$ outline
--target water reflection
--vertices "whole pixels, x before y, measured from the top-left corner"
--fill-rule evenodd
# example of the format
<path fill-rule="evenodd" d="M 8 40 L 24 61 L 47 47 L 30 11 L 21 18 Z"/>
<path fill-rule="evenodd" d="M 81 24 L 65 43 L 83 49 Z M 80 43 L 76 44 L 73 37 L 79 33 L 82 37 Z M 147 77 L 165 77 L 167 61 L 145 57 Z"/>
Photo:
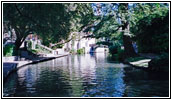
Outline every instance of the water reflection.
<path fill-rule="evenodd" d="M 114 69 L 113 67 L 110 67 L 106 68 L 97 68 L 96 73 L 96 77 L 95 79 L 91 79 L 93 80 L 85 86 L 91 85 L 90 87 L 86 87 L 86 91 L 88 91 L 82 96 L 90 97 L 88 96 L 101 97 L 119 97 L 123 96 L 123 93 L 125 89 L 125 85 L 123 79 L 123 69 Z M 116 74 L 113 74 L 114 73 Z"/>
<path fill-rule="evenodd" d="M 152 78 L 149 77 L 149 74 L 144 71 L 135 69 L 129 66 L 119 63 L 109 63 L 106 58 L 107 55 L 103 53 L 97 53 L 93 55 L 85 54 L 87 55 L 79 55 L 69 56 L 37 64 L 26 66 L 21 69 L 16 73 L 12 74 L 9 80 L 5 83 L 4 88 L 4 96 L 23 96 L 50 97 L 112 97 L 133 96 L 139 97 L 142 96 L 168 96 L 168 80 L 160 80 L 156 77 Z"/>

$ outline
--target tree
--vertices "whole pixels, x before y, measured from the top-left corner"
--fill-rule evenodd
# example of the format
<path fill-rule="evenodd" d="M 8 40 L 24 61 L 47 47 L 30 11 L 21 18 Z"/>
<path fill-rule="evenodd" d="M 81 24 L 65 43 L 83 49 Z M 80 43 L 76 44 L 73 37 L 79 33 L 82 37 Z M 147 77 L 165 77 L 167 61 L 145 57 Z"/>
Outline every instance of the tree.
<path fill-rule="evenodd" d="M 125 55 L 129 57 L 130 56 L 136 56 L 136 54 L 132 45 L 132 42 L 130 38 L 131 34 L 130 35 L 129 24 L 129 20 L 130 22 L 129 16 L 128 3 L 122 3 L 118 4 L 100 4 L 103 6 L 98 9 L 101 9 L 100 19 L 101 18 L 99 22 L 95 27 L 94 33 L 95 37 L 99 38 L 100 37 L 104 37 L 110 39 L 112 41 L 120 41 L 121 39 L 124 40 L 120 43 L 122 43 L 124 47 Z"/>
<path fill-rule="evenodd" d="M 134 9 L 135 12 L 133 13 L 132 17 L 134 18 L 131 22 L 131 31 L 135 36 L 135 38 L 138 44 L 139 50 L 140 52 L 151 53 L 157 53 L 168 52 L 169 48 L 169 9 L 167 4 L 161 3 L 147 4 L 147 3 L 145 4 L 137 4 L 137 5 Z"/>
<path fill-rule="evenodd" d="M 84 35 L 89 35 L 88 32 L 89 30 L 90 32 L 90 27 L 91 29 L 94 25 L 95 19 L 96 21 L 94 14 L 93 15 L 93 10 L 91 6 L 91 4 L 87 3 L 72 3 L 68 5 L 70 6 L 69 7 L 72 12 L 71 16 L 70 25 L 71 23 L 70 30 L 70 35 L 68 39 L 64 40 L 61 41 L 53 44 L 51 44 L 51 47 L 58 45 L 64 44 L 70 42 L 71 40 L 75 40 L 80 41 L 81 39 L 87 37 Z M 78 50 L 79 48 L 79 41 L 78 43 Z"/>
<path fill-rule="evenodd" d="M 46 45 L 50 44 L 48 43 L 50 42 L 54 43 L 63 40 L 61 39 L 65 39 L 68 37 L 70 29 L 70 23 L 71 15 L 70 10 L 68 7 L 69 4 L 63 4 L 59 3 L 55 4 L 47 3 L 48 4 L 42 3 L 4 3 L 3 6 L 3 18 L 4 18 L 3 22 L 9 22 L 9 25 L 15 30 L 17 38 L 15 42 L 16 49 L 17 51 L 27 36 L 30 34 L 36 33 L 36 34 L 40 35 L 43 40 L 43 43 Z"/>
<path fill-rule="evenodd" d="M 132 45 L 132 41 L 131 38 L 133 39 L 137 39 L 138 45 L 139 43 L 139 48 L 145 49 L 141 51 L 146 51 L 147 49 L 154 48 L 154 51 L 156 51 L 160 49 L 164 48 L 168 49 L 168 39 L 166 39 L 166 41 L 162 42 L 157 42 L 159 41 L 163 41 L 164 39 L 159 40 L 158 35 L 153 39 L 151 39 L 152 34 L 156 32 L 158 34 L 163 33 L 162 30 L 157 31 L 157 30 L 162 28 L 155 29 L 155 27 L 151 29 L 151 24 L 154 26 L 159 24 L 162 25 L 158 27 L 162 27 L 166 30 L 167 35 L 162 36 L 165 38 L 168 38 L 168 17 L 167 13 L 168 9 L 168 4 L 158 3 L 141 3 L 135 4 L 137 3 L 132 4 L 124 3 L 117 3 L 115 4 L 95 4 L 99 12 L 99 19 L 98 23 L 94 28 L 94 37 L 99 38 L 104 37 L 109 39 L 115 43 L 122 44 L 124 47 L 126 57 L 127 56 L 136 56 L 136 54 Z M 164 42 L 164 46 L 160 48 L 158 46 Z M 158 48 L 155 49 L 155 45 L 153 46 L 155 43 Z M 164 22 L 161 20 L 160 19 L 164 19 Z M 152 46 L 148 47 L 151 43 Z M 149 39 L 150 40 L 145 40 L 145 39 Z M 147 52 L 151 52 L 150 50 Z M 167 14 L 167 17 L 163 17 L 166 16 Z"/>
<path fill-rule="evenodd" d="M 119 6 L 120 15 L 121 15 L 122 30 L 123 38 L 123 42 L 125 53 L 126 56 L 129 57 L 136 56 L 136 53 L 132 45 L 131 37 L 130 36 L 130 32 L 129 27 L 130 29 L 129 23 L 130 19 L 129 21 L 129 15 L 128 11 L 129 13 L 128 7 L 128 3 L 121 3 Z"/>

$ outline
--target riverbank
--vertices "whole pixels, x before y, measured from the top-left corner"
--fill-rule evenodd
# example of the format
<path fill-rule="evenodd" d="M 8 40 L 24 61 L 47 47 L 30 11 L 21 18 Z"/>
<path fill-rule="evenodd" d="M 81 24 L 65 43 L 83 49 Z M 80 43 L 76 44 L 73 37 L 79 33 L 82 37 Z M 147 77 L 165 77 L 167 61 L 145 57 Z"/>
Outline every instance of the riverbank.
<path fill-rule="evenodd" d="M 70 55 L 69 54 L 65 54 L 63 55 L 59 55 L 51 57 L 38 57 L 33 59 L 33 60 L 19 61 L 3 61 L 3 80 L 5 81 L 10 74 L 15 71 L 16 71 L 21 68 L 27 65 L 34 64 L 41 62 L 50 60 L 66 56 Z"/>
<path fill-rule="evenodd" d="M 136 57 L 132 58 L 129 58 L 125 59 L 123 63 L 130 65 L 136 68 L 143 69 L 148 69 L 148 63 L 152 60 L 150 58 L 140 57 Z"/>
<path fill-rule="evenodd" d="M 123 61 L 125 64 L 128 64 L 134 67 L 139 69 L 143 69 L 150 72 L 161 73 L 169 73 L 169 65 L 168 61 L 169 63 L 168 55 L 164 54 L 160 55 L 151 54 L 151 53 L 149 54 L 139 54 L 139 56 L 135 57 L 128 58 Z"/>

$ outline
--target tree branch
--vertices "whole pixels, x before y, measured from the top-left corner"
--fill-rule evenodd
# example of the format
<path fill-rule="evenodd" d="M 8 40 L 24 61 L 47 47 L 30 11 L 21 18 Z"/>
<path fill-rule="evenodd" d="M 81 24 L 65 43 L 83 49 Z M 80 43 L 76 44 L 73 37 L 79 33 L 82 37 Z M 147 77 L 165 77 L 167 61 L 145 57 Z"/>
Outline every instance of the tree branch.
<path fill-rule="evenodd" d="M 83 32 L 87 29 L 87 28 L 95 26 L 93 25 L 95 24 L 91 24 L 86 26 L 80 31 Z"/>
<path fill-rule="evenodd" d="M 58 43 L 53 44 L 51 43 L 50 42 L 50 47 L 53 47 L 57 45 L 61 45 L 69 42 L 74 38 L 70 38 L 72 39 L 69 39 L 64 42 L 63 41 Z"/>
<path fill-rule="evenodd" d="M 30 17 L 27 16 L 23 14 L 17 6 L 16 2 L 15 4 L 15 7 L 18 13 L 22 16 L 28 19 L 33 22 L 37 25 L 42 28 L 46 28 L 44 27 L 39 24 L 34 20 Z"/>

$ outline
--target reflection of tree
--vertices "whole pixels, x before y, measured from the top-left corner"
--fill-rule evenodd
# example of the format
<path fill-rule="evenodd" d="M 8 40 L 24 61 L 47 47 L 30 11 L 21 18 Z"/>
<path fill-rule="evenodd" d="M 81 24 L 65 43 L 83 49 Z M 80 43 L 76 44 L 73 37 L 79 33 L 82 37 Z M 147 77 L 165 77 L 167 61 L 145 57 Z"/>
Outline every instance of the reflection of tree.
<path fill-rule="evenodd" d="M 168 98 L 169 94 L 168 95 L 169 91 L 169 82 L 167 78 L 167 80 L 163 78 L 160 77 L 160 74 L 150 73 L 140 69 L 136 69 L 132 67 L 128 67 L 124 68 L 125 71 L 124 76 L 125 74 L 124 81 L 126 84 L 125 92 L 123 93 L 126 93 L 122 96 L 129 97 L 148 97 L 157 96 L 161 96 L 165 97 L 166 95 Z"/>
<path fill-rule="evenodd" d="M 28 96 L 33 92 L 34 88 L 31 87 L 34 87 L 34 83 L 36 79 L 39 72 L 37 74 L 37 70 L 38 70 L 36 66 L 37 65 L 35 65 L 31 67 L 29 66 L 25 67 L 19 70 L 18 70 L 17 74 L 18 72 L 18 78 L 17 78 L 18 80 L 16 89 L 16 93 L 15 96 Z M 32 68 L 33 67 L 35 68 Z M 33 74 L 34 73 L 36 74 Z"/>
<path fill-rule="evenodd" d="M 81 64 L 81 57 L 82 56 L 79 55 L 75 56 L 75 59 L 71 59 L 72 63 L 76 62 L 75 63 L 77 64 L 73 64 L 69 67 L 72 67 L 71 71 L 72 71 L 70 75 L 70 83 L 72 90 L 71 88 L 71 93 L 73 97 L 78 97 L 82 96 L 83 92 L 82 89 L 83 91 L 82 87 L 83 89 L 82 85 L 81 72 L 80 66 L 81 67 L 82 67 Z"/>
<path fill-rule="evenodd" d="M 37 86 L 36 90 L 38 94 L 36 95 L 39 96 L 63 96 L 61 97 L 66 96 L 70 96 L 70 90 L 69 92 L 70 88 L 71 88 L 69 82 L 68 84 L 69 80 L 69 77 L 65 74 L 67 73 L 65 73 L 60 70 L 52 71 L 46 69 L 42 71 L 39 78 L 36 83 L 36 88 Z"/>

